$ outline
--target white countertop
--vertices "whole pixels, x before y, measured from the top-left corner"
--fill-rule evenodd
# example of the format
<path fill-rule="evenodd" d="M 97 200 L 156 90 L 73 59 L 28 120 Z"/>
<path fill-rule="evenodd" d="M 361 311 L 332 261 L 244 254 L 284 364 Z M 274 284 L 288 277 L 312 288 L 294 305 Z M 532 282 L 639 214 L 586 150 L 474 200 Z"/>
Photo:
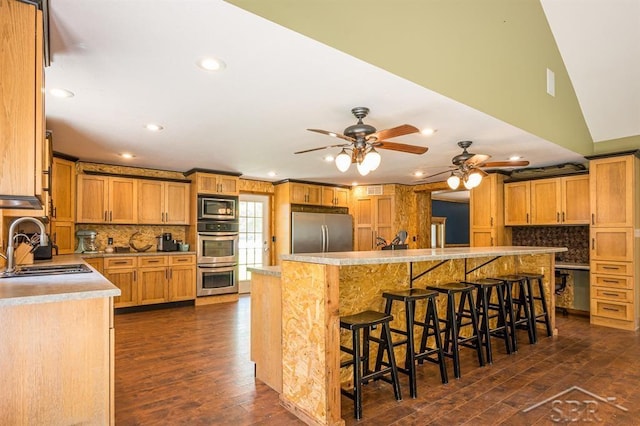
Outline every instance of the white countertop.
<path fill-rule="evenodd" d="M 137 252 L 133 249 L 131 252 L 109 253 L 102 252 L 92 253 L 78 253 L 75 255 L 85 258 L 95 258 L 118 257 L 128 257 L 133 256 L 137 257 L 142 256 L 162 256 L 169 255 L 167 256 L 180 255 L 194 255 L 197 253 L 194 251 L 172 251 L 168 252 L 158 251 L 151 251 Z"/>
<path fill-rule="evenodd" d="M 255 266 L 253 267 L 247 267 L 247 270 L 253 273 L 255 273 L 280 277 L 281 275 L 281 267 L 279 266 Z"/>
<path fill-rule="evenodd" d="M 92 268 L 94 272 L 89 273 L 67 274 L 12 278 L 0 278 L 0 307 L 7 306 L 43 303 L 79 299 L 85 299 L 120 296 L 121 290 Z M 82 255 L 55 255 L 52 260 L 42 261 L 36 261 L 33 265 L 56 265 L 80 263 L 85 263 L 82 259 Z"/>
<path fill-rule="evenodd" d="M 529 255 L 557 253 L 567 251 L 567 247 L 540 247 L 518 246 L 500 246 L 498 247 L 466 247 L 423 249 L 364 251 L 320 253 L 290 254 L 281 256 L 281 260 L 342 266 L 357 265 L 414 262 L 419 262 L 484 257 Z"/>

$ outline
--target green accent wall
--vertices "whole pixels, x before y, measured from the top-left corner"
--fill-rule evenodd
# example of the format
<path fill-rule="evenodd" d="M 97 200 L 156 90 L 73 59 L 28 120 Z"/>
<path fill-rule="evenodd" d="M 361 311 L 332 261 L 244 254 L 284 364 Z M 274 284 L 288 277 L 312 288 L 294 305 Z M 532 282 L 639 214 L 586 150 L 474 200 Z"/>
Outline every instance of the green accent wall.
<path fill-rule="evenodd" d="M 253 0 L 226 0 L 232 4 L 388 71 L 582 155 L 592 154 L 595 148 L 567 73 L 539 0 Z M 556 96 L 546 94 L 546 68 L 555 72 Z M 606 149 L 607 143 L 598 143 L 599 149 Z"/>

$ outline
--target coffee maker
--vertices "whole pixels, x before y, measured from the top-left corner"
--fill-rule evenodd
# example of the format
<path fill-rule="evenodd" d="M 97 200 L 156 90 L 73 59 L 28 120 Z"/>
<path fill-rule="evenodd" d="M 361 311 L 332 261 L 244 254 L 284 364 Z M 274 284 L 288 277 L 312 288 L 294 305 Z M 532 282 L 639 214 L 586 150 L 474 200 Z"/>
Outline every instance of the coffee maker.
<path fill-rule="evenodd" d="M 96 241 L 97 232 L 93 230 L 80 230 L 75 233 L 78 239 L 78 246 L 75 253 L 98 253 Z"/>
<path fill-rule="evenodd" d="M 176 241 L 172 239 L 172 233 L 164 233 L 161 235 L 157 236 L 157 251 L 169 252 L 170 251 L 177 251 L 177 245 Z"/>

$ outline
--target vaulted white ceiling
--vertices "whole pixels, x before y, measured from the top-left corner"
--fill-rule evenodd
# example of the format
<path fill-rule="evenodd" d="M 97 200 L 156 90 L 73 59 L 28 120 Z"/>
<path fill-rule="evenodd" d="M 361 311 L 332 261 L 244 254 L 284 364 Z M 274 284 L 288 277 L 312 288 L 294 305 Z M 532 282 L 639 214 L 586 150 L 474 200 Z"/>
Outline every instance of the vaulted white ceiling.
<path fill-rule="evenodd" d="M 63 88 L 74 92 L 75 97 L 63 99 L 46 95 L 47 128 L 53 130 L 55 150 L 84 160 L 181 171 L 202 168 L 242 173 L 245 177 L 269 180 L 290 178 L 332 183 L 415 183 L 414 172 L 435 173 L 446 169 L 459 150 L 455 143 L 460 140 L 473 140 L 472 152 L 492 155 L 492 160 L 504 160 L 513 155 L 521 155 L 537 167 L 566 162 L 584 162 L 583 157 L 501 121 L 219 0 L 192 1 L 106 0 L 51 0 L 50 9 L 52 64 L 46 71 L 46 89 Z M 628 17 L 613 33 L 607 30 L 621 22 L 615 17 L 598 18 L 591 15 L 603 13 L 598 1 L 542 0 L 594 139 L 599 140 L 640 134 L 638 62 L 638 18 Z M 380 169 L 362 178 L 353 168 L 343 175 L 322 157 L 340 152 L 335 148 L 295 155 L 295 151 L 338 143 L 336 139 L 304 130 L 311 127 L 340 132 L 357 121 L 349 111 L 359 105 L 372 109 L 365 122 L 381 130 L 405 123 L 438 129 L 434 136 L 410 135 L 397 138 L 392 141 L 430 147 L 424 156 L 383 150 Z M 215 73 L 201 71 L 195 63 L 202 55 L 215 55 L 226 62 L 225 70 Z M 599 23 L 603 43 L 588 40 L 581 44 L 573 33 L 594 33 L 592 19 Z M 638 0 L 617 0 L 637 14 Z M 165 127 L 161 132 L 149 132 L 143 125 L 153 122 Z M 630 39 L 619 52 L 612 52 L 618 38 Z M 136 157 L 126 161 L 117 154 L 130 151 Z M 616 67 L 599 67 L 600 62 L 621 64 Z"/>

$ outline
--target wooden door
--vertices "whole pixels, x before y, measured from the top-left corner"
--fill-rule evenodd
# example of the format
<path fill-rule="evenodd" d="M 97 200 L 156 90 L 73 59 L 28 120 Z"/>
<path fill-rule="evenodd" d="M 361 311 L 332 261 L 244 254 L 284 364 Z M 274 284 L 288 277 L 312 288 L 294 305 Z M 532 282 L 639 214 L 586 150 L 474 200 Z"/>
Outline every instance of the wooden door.
<path fill-rule="evenodd" d="M 556 225 L 561 223 L 561 188 L 560 179 L 556 178 L 550 179 L 535 180 L 530 182 L 530 212 L 531 214 L 530 223 L 534 225 Z"/>
<path fill-rule="evenodd" d="M 106 269 L 104 275 L 107 279 L 121 290 L 121 295 L 114 298 L 114 307 L 129 307 L 138 305 L 138 296 L 137 273 L 135 268 L 119 268 L 117 269 Z"/>
<path fill-rule="evenodd" d="M 607 227 L 629 227 L 634 225 L 633 210 L 633 193 L 634 189 L 633 156 L 622 156 L 609 158 L 593 160 L 590 163 L 591 225 Z"/>
<path fill-rule="evenodd" d="M 328 206 L 332 206 L 336 205 L 335 190 L 334 188 L 330 187 L 323 186 L 322 189 L 322 205 Z"/>
<path fill-rule="evenodd" d="M 41 95 L 41 88 L 37 88 L 36 74 L 43 71 L 35 70 L 38 53 L 36 7 L 22 2 L 1 0 L 0 27 L 1 38 L 0 55 L 0 168 L 2 175 L 0 182 L 0 195 L 29 195 L 33 197 L 36 193 L 36 181 L 42 178 L 36 169 L 36 151 L 38 147 L 36 129 L 37 112 L 36 97 Z"/>
<path fill-rule="evenodd" d="M 355 203 L 355 251 L 373 250 L 375 248 L 374 227 L 374 202 L 373 198 L 358 198 Z"/>
<path fill-rule="evenodd" d="M 481 181 L 480 185 L 472 189 L 470 193 L 470 228 L 490 228 L 494 226 L 495 220 L 494 214 L 496 202 L 496 192 L 495 177 L 489 176 Z"/>
<path fill-rule="evenodd" d="M 491 247 L 496 245 L 495 231 L 490 228 L 472 228 L 470 238 L 470 245 L 473 247 Z"/>
<path fill-rule="evenodd" d="M 169 292 L 168 296 L 170 301 L 191 300 L 195 299 L 196 293 L 196 286 L 195 265 L 186 265 L 184 266 L 173 266 L 169 271 L 170 276 L 169 285 Z"/>
<path fill-rule="evenodd" d="M 565 224 L 589 224 L 590 207 L 589 202 L 589 175 L 580 175 L 582 176 L 565 177 L 561 178 L 562 192 L 562 222 Z"/>
<path fill-rule="evenodd" d="M 590 260 L 597 260 L 626 261 L 632 262 L 634 259 L 634 228 L 611 228 L 591 227 L 591 235 Z"/>
<path fill-rule="evenodd" d="M 172 182 L 164 182 L 164 189 L 165 193 L 164 200 L 164 223 L 175 225 L 185 225 L 189 224 L 190 185 L 186 183 Z"/>
<path fill-rule="evenodd" d="M 139 298 L 138 300 L 140 305 L 163 303 L 168 301 L 168 269 L 163 266 L 161 267 L 139 268 L 139 275 L 138 286 Z"/>
<path fill-rule="evenodd" d="M 197 192 L 201 194 L 215 194 L 218 192 L 218 188 L 217 175 L 208 174 L 204 174 L 198 173 L 196 176 L 197 188 Z"/>
<path fill-rule="evenodd" d="M 79 175 L 77 179 L 77 222 L 82 223 L 104 223 L 108 221 L 108 193 L 109 191 L 108 178 L 103 176 Z"/>
<path fill-rule="evenodd" d="M 51 213 L 52 218 L 60 221 L 71 222 L 75 222 L 75 198 L 76 180 L 75 163 L 70 161 L 54 157 L 52 168 L 52 198 L 53 210 Z"/>
<path fill-rule="evenodd" d="M 504 184 L 505 208 L 504 206 L 505 216 L 505 225 L 509 226 L 520 225 L 528 225 L 530 222 L 530 182 L 525 182 Z"/>
<path fill-rule="evenodd" d="M 128 178 L 111 177 L 109 180 L 109 223 L 133 224 L 137 223 L 137 180 Z"/>
<path fill-rule="evenodd" d="M 296 183 L 290 183 L 290 202 L 296 204 L 307 204 L 307 185 Z"/>
<path fill-rule="evenodd" d="M 345 188 L 334 188 L 335 205 L 337 206 L 344 207 L 348 207 L 349 199 L 349 190 Z"/>
<path fill-rule="evenodd" d="M 221 175 L 217 177 L 218 185 L 218 190 L 221 194 L 234 195 L 239 195 L 239 178 L 234 176 L 227 176 Z"/>
<path fill-rule="evenodd" d="M 75 252 L 75 226 L 74 222 L 68 222 L 55 220 L 51 222 L 51 231 L 53 243 L 58 247 L 58 254 L 70 254 Z"/>
<path fill-rule="evenodd" d="M 321 186 L 311 185 L 307 185 L 307 203 L 316 205 L 320 205 L 322 202 L 322 188 Z"/>
<path fill-rule="evenodd" d="M 137 199 L 138 205 L 138 223 L 143 224 L 163 224 L 164 212 L 163 208 L 165 203 L 165 198 L 164 183 L 159 181 L 143 180 L 138 180 L 138 195 Z"/>
<path fill-rule="evenodd" d="M 394 207 L 393 202 L 393 197 L 389 196 L 381 196 L 375 198 L 375 236 L 384 238 L 389 243 L 394 237 L 397 231 L 393 227 L 393 211 Z"/>

